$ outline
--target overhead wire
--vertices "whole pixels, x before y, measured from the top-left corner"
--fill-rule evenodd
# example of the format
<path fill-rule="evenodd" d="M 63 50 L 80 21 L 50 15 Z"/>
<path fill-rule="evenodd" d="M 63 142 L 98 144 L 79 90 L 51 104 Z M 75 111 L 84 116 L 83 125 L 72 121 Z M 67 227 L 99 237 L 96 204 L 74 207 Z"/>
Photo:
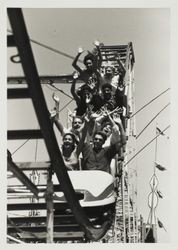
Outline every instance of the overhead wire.
<path fill-rule="evenodd" d="M 75 59 L 76 58 L 66 53 L 56 49 L 50 46 L 44 44 L 33 39 L 29 38 L 29 39 L 31 42 L 36 44 L 40 46 L 56 53 L 71 59 Z M 7 29 L 8 32 L 12 34 L 13 32 L 11 30 Z M 80 62 L 82 62 L 82 60 L 77 60 Z"/>
<path fill-rule="evenodd" d="M 150 121 L 140 132 L 136 137 L 137 140 L 140 136 L 150 124 L 154 121 L 156 117 L 170 105 L 170 102 L 160 110 Z"/>
<path fill-rule="evenodd" d="M 54 84 L 48 84 L 51 86 L 56 89 L 56 90 L 60 92 L 68 97 L 73 100 L 75 98 L 73 98 L 62 90 L 53 85 Z"/>
<path fill-rule="evenodd" d="M 127 165 L 140 153 L 150 144 L 158 137 L 161 135 L 159 134 L 150 141 L 143 147 L 132 157 L 124 164 L 124 167 Z M 162 132 L 166 131 L 170 126 L 169 124 L 163 131 L 162 129 Z"/>
<path fill-rule="evenodd" d="M 158 98 L 169 90 L 171 89 L 169 88 L 166 89 L 166 90 L 162 92 L 147 103 L 143 106 L 137 111 L 133 114 L 129 117 L 132 118 L 134 116 L 146 107 Z"/>
<path fill-rule="evenodd" d="M 26 144 L 30 139 L 31 138 L 28 139 L 17 148 L 11 155 L 15 154 L 18 150 Z"/>

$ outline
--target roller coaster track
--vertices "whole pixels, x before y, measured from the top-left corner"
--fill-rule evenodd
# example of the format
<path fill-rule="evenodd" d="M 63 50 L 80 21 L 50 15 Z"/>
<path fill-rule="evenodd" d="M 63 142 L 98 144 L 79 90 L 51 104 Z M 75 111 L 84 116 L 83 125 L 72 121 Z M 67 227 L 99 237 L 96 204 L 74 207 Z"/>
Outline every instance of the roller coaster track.
<path fill-rule="evenodd" d="M 28 88 L 8 89 L 8 98 L 12 99 L 21 98 L 31 98 L 39 124 L 40 130 L 22 130 L 8 131 L 8 139 L 32 139 L 43 138 L 51 161 L 37 166 L 25 163 L 23 166 L 14 163 L 10 152 L 8 150 L 8 168 L 30 191 L 30 195 L 35 196 L 38 200 L 42 199 L 44 201 L 30 204 L 8 204 L 7 211 L 36 209 L 47 210 L 47 220 L 45 216 L 35 217 L 26 217 L 10 218 L 8 221 L 8 234 L 15 238 L 19 236 L 26 242 L 42 242 L 46 241 L 50 243 L 54 241 L 57 242 L 69 240 L 76 241 L 98 241 L 102 239 L 108 241 L 107 237 L 112 238 L 114 243 L 120 240 L 114 240 L 115 234 L 116 226 L 116 215 L 114 221 L 112 216 L 106 218 L 99 227 L 97 225 L 89 212 L 81 207 L 79 202 L 79 198 L 72 185 L 62 158 L 49 116 L 49 114 L 41 86 L 41 84 L 50 84 L 62 82 L 67 83 L 72 81 L 72 75 L 54 76 L 43 76 L 39 77 L 35 63 L 29 39 L 21 9 L 8 9 L 8 15 L 12 30 L 13 35 L 8 36 L 7 42 L 9 47 L 16 46 L 18 50 L 18 55 L 24 71 L 25 77 L 8 77 L 8 84 L 21 84 L 26 83 Z M 111 61 L 115 62 L 115 55 L 117 52 L 120 56 L 121 65 L 126 69 L 126 74 L 124 80 L 126 84 L 130 76 L 128 70 L 133 67 L 134 59 L 132 44 L 130 42 L 128 45 L 112 46 L 101 46 L 100 49 L 102 54 L 103 62 Z M 48 176 L 47 189 L 42 186 L 33 184 L 29 178 L 24 175 L 23 171 L 33 170 L 31 169 L 45 170 Z M 51 176 L 52 171 L 56 173 L 60 188 L 66 198 L 67 202 L 62 205 L 57 203 L 53 203 L 53 190 L 59 188 L 52 185 Z M 8 187 L 9 194 L 16 192 L 18 198 L 22 197 L 23 191 L 25 197 L 29 197 L 25 189 L 17 186 L 15 187 Z M 123 207 L 123 196 L 116 202 L 116 206 L 121 202 Z M 125 227 L 121 229 L 123 232 L 121 243 L 126 234 Z M 122 190 L 125 190 L 124 178 L 121 180 Z M 53 213 L 54 208 L 62 212 L 58 214 Z M 123 218 L 124 209 L 122 206 L 122 218 L 123 220 L 122 227 L 125 222 Z M 126 85 L 126 96 L 129 88 L 130 87 Z M 133 102 L 131 96 L 128 102 Z M 112 236 L 107 236 L 111 230 Z M 71 230 L 73 233 L 66 233 Z M 121 185 L 117 188 L 121 190 Z M 68 210 L 68 214 L 63 213 Z M 39 224 L 39 226 L 32 226 Z M 16 225 L 22 225 L 19 227 Z"/>

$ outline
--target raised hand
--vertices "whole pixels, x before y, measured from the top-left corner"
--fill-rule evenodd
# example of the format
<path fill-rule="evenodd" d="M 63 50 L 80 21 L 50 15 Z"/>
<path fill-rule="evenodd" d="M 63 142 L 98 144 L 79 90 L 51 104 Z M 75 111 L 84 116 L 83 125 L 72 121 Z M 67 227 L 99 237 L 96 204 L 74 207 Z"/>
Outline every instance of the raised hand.
<path fill-rule="evenodd" d="M 83 48 L 81 47 L 78 48 L 78 53 L 80 54 L 84 52 Z"/>
<path fill-rule="evenodd" d="M 97 40 L 96 41 L 95 39 L 94 44 L 97 48 L 100 44 L 101 43 Z"/>
<path fill-rule="evenodd" d="M 57 103 L 60 103 L 60 99 L 59 96 L 57 96 L 54 92 L 52 96 L 53 100 Z"/>
<path fill-rule="evenodd" d="M 73 79 L 78 79 L 79 75 L 79 73 L 75 71 L 73 74 Z"/>
<path fill-rule="evenodd" d="M 116 113 L 113 114 L 113 119 L 115 123 L 121 124 L 122 122 L 121 123 L 120 115 Z"/>

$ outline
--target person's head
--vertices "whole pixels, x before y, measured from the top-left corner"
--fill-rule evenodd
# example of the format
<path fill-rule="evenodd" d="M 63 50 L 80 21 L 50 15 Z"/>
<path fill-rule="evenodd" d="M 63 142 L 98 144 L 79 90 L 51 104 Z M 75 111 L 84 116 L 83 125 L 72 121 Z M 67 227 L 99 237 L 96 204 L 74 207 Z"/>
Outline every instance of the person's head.
<path fill-rule="evenodd" d="M 92 96 L 93 96 L 91 88 L 86 84 L 81 87 L 80 96 L 82 100 L 86 101 L 86 99 L 90 99 L 91 101 Z"/>
<path fill-rule="evenodd" d="M 93 136 L 93 148 L 96 150 L 101 150 L 103 145 L 107 138 L 106 134 L 103 132 L 101 131 L 97 131 L 99 132 L 95 132 Z"/>
<path fill-rule="evenodd" d="M 93 69 L 94 63 L 94 59 L 92 55 L 89 54 L 85 56 L 83 62 L 85 66 L 88 71 L 92 71 Z"/>
<path fill-rule="evenodd" d="M 108 138 L 111 134 L 112 132 L 112 124 L 108 121 L 106 122 L 104 122 L 101 127 L 102 132 L 104 132 Z"/>
<path fill-rule="evenodd" d="M 112 85 L 108 83 L 105 83 L 102 87 L 102 92 L 104 99 L 109 100 L 111 98 L 112 94 Z"/>
<path fill-rule="evenodd" d="M 66 135 L 65 133 L 63 137 L 62 141 L 63 139 L 63 144 L 62 146 L 64 150 L 74 151 L 73 150 L 75 149 L 76 141 L 75 135 L 71 133 L 66 133 Z"/>
<path fill-rule="evenodd" d="M 75 116 L 74 118 L 73 116 L 72 127 L 72 128 L 76 130 L 80 129 L 83 123 L 83 120 L 81 116 Z"/>
<path fill-rule="evenodd" d="M 108 77 L 113 77 L 114 75 L 114 68 L 111 66 L 106 66 L 105 69 L 105 76 Z"/>

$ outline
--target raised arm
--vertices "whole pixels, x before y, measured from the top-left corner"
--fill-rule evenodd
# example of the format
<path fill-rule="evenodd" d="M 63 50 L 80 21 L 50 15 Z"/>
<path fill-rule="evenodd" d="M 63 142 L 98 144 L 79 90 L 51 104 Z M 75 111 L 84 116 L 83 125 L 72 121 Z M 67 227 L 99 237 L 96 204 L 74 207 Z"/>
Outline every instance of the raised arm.
<path fill-rule="evenodd" d="M 62 136 L 64 134 L 64 130 L 65 128 L 57 117 L 56 114 L 53 118 L 52 116 L 52 120 L 58 129 Z"/>
<path fill-rule="evenodd" d="M 102 57 L 101 52 L 99 47 L 100 43 L 100 42 L 96 40 L 94 43 L 94 44 L 96 47 L 98 55 L 97 58 L 97 68 L 100 70 L 102 62 Z"/>
<path fill-rule="evenodd" d="M 122 145 L 125 145 L 126 143 L 126 136 L 125 131 L 123 127 L 122 122 L 120 118 L 121 117 L 117 115 L 117 116 L 114 117 L 115 124 L 117 124 L 119 128 L 120 134 L 120 141 Z"/>
<path fill-rule="evenodd" d="M 54 123 L 58 129 L 61 134 L 62 135 L 63 135 L 64 127 L 60 121 L 59 118 L 59 110 L 60 100 L 58 96 L 54 93 L 53 93 L 52 97 L 55 102 L 55 107 L 51 113 L 50 112 L 51 117 L 51 121 L 54 122 Z"/>
<path fill-rule="evenodd" d="M 78 60 L 80 56 L 84 51 L 81 47 L 78 49 L 78 53 L 73 62 L 72 65 L 80 74 L 82 73 L 82 69 L 77 65 Z"/>
<path fill-rule="evenodd" d="M 73 75 L 73 79 L 71 87 L 71 91 L 70 89 L 72 95 L 74 98 L 77 104 L 78 105 L 80 101 L 80 99 L 76 92 L 76 81 L 78 77 L 78 73 L 76 71 Z"/>
<path fill-rule="evenodd" d="M 78 145 L 77 148 L 76 152 L 77 156 L 78 158 L 82 150 L 86 137 L 88 129 L 88 122 L 89 121 L 85 120 L 83 129 L 82 130 L 82 135 Z"/>

